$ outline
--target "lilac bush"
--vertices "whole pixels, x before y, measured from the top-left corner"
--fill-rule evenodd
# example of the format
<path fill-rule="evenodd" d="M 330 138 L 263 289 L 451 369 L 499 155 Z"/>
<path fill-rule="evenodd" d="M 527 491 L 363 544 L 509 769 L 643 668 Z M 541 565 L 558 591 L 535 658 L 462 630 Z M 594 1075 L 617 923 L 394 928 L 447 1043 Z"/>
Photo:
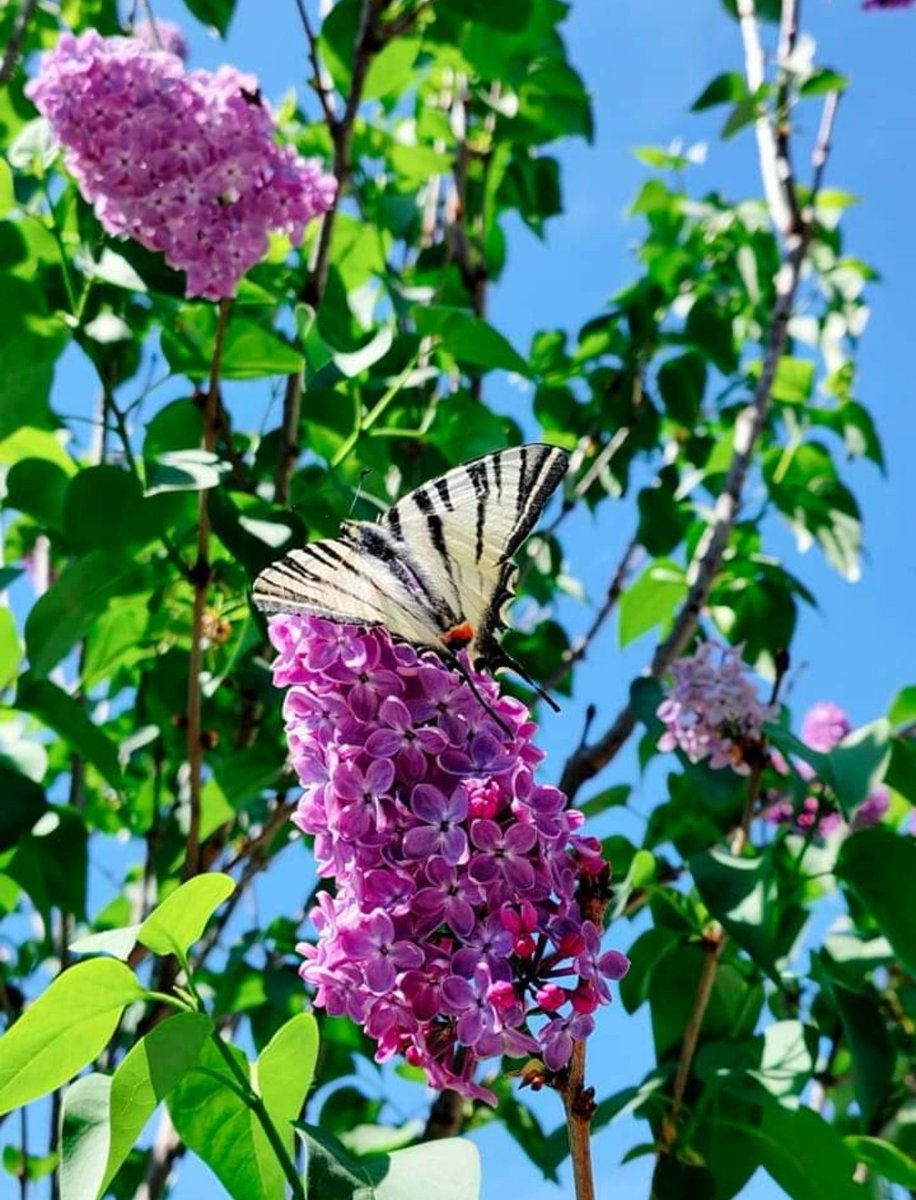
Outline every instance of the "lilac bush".
<path fill-rule="evenodd" d="M 104 38 L 92 29 L 76 37 L 65 33 L 52 51 L 44 56 L 38 77 L 27 86 L 26 92 L 49 122 L 63 149 L 66 166 L 108 234 L 133 238 L 148 249 L 162 252 L 170 266 L 187 273 L 187 294 L 216 300 L 234 295 L 242 275 L 267 254 L 269 231 L 286 233 L 294 244 L 302 241 L 307 224 L 332 206 L 337 182 L 291 148 L 276 144 L 273 114 L 260 96 L 257 79 L 225 65 L 216 72 L 186 72 L 178 55 L 150 46 L 147 38 Z"/>
<path fill-rule="evenodd" d="M 319 941 L 302 945 L 302 977 L 316 988 L 316 1004 L 357 1021 L 376 1042 L 379 1062 L 398 1054 L 425 1070 L 431 1084 L 494 1103 L 494 1094 L 474 1079 L 479 1063 L 496 1055 L 540 1056 L 552 1071 L 568 1064 L 575 1041 L 592 1033 L 596 1008 L 611 1001 L 609 982 L 623 977 L 629 961 L 618 951 L 601 952 L 601 929 L 584 913 L 580 896 L 607 878 L 599 842 L 579 834 L 583 818 L 556 788 L 536 783 L 533 771 L 543 756 L 531 741 L 536 728 L 522 702 L 502 695 L 491 677 L 473 676 L 489 712 L 465 681 L 433 655 L 393 641 L 385 630 L 345 626 L 310 617 L 278 616 L 271 619 L 275 684 L 288 688 L 284 708 L 291 758 L 304 790 L 294 820 L 302 831 L 313 836 L 319 874 L 334 881 L 334 891 L 321 892 L 311 916 Z"/>

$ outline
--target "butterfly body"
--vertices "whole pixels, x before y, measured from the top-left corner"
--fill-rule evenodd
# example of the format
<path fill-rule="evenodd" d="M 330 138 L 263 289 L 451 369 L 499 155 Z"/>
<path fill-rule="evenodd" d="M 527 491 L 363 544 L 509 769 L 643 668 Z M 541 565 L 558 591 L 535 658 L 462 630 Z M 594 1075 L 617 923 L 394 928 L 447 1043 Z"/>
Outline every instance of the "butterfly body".
<path fill-rule="evenodd" d="M 265 569 L 254 582 L 253 602 L 265 612 L 300 612 L 350 624 L 385 626 L 393 635 L 417 646 L 431 648 L 452 657 L 466 647 L 470 660 L 490 666 L 510 665 L 495 636 L 504 623 L 504 610 L 513 593 L 516 569 L 511 558 L 531 531 L 547 501 L 565 473 L 569 456 L 557 447 L 533 444 L 483 456 L 415 489 L 373 523 L 345 521 L 339 539 L 311 542 Z"/>

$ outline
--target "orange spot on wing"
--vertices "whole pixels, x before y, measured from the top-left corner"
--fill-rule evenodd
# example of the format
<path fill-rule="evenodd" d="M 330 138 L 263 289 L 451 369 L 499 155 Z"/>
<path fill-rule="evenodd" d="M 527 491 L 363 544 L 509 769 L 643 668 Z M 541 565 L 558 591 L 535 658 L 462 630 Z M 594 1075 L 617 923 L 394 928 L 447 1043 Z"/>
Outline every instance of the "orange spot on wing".
<path fill-rule="evenodd" d="M 442 642 L 451 649 L 460 649 L 468 645 L 473 640 L 474 634 L 474 630 L 468 621 L 449 629 L 442 637 Z"/>

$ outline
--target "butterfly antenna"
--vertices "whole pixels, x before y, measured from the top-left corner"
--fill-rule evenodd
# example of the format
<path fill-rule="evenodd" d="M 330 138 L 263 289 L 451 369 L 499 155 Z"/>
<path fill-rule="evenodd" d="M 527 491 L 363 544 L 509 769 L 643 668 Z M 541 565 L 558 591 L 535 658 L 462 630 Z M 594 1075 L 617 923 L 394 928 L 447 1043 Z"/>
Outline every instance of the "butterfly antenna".
<path fill-rule="evenodd" d="M 482 707 L 495 721 L 499 726 L 510 738 L 514 738 L 514 732 L 494 709 L 480 691 L 473 678 L 464 665 L 456 655 L 448 654 L 448 660 L 468 685 L 470 689 Z"/>
<path fill-rule="evenodd" d="M 501 646 L 491 651 L 490 662 L 493 669 L 506 668 L 512 671 L 527 683 L 550 707 L 554 712 L 558 713 L 562 710 L 559 705 L 553 698 L 527 671 L 520 663 L 509 655 Z"/>
<path fill-rule="evenodd" d="M 362 497 L 362 485 L 366 477 L 372 473 L 370 468 L 363 468 L 360 472 L 359 477 L 350 508 L 348 516 L 352 516 L 352 514 Z"/>

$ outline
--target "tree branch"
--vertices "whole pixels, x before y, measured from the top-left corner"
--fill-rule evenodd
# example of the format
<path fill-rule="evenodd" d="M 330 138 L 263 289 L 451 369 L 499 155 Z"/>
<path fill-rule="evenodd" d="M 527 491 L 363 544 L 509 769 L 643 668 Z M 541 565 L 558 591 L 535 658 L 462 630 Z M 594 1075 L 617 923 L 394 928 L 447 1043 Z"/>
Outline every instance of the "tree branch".
<path fill-rule="evenodd" d="M 25 0 L 18 18 L 11 33 L 5 49 L 0 67 L 0 87 L 5 86 L 11 79 L 16 69 L 27 32 L 29 24 L 38 6 L 38 0 Z"/>
<path fill-rule="evenodd" d="M 563 655 L 560 665 L 556 669 L 543 683 L 545 690 L 551 691 L 562 681 L 568 671 L 585 657 L 592 643 L 615 608 L 626 587 L 629 576 L 641 553 L 641 547 L 635 536 L 627 546 L 617 566 L 606 593 L 604 601 L 597 611 L 587 631 L 576 640 Z"/>
<path fill-rule="evenodd" d="M 332 136 L 337 124 L 332 92 L 326 84 L 318 53 L 318 38 L 309 18 L 305 0 L 295 0 L 309 47 L 309 59 L 313 72 L 313 78 L 310 83 L 319 101 L 325 121 Z"/>
<path fill-rule="evenodd" d="M 203 662 L 203 628 L 210 573 L 209 549 L 210 525 L 207 490 L 202 489 L 198 494 L 198 539 L 196 561 L 190 573 L 194 589 L 187 705 L 187 756 L 190 815 L 184 877 L 191 878 L 200 871 L 200 834 L 203 752 L 201 718 L 201 677 Z M 217 439 L 220 409 L 219 384 L 223 350 L 231 302 L 224 298 L 219 305 L 209 384 L 204 404 L 203 450 L 212 453 Z"/>
<path fill-rule="evenodd" d="M 788 338 L 788 329 L 800 282 L 802 267 L 813 229 L 815 203 L 829 152 L 839 95 L 832 93 L 826 99 L 823 117 L 812 157 L 814 175 L 809 203 L 783 236 L 782 264 L 775 280 L 776 297 L 764 352 L 762 369 L 749 405 L 739 414 L 735 425 L 733 451 L 724 486 L 715 503 L 712 519 L 697 547 L 687 573 L 689 591 L 667 637 L 659 644 L 645 675 L 659 682 L 693 636 L 715 579 L 739 511 L 747 476 L 769 414 L 773 381 Z M 566 763 L 559 785 L 572 800 L 579 788 L 612 760 L 631 735 L 638 719 L 631 705 L 627 704 L 598 742 L 580 747 Z M 752 0 L 737 0 L 745 47 L 748 85 L 753 91 L 763 69 L 759 32 Z M 782 185 L 771 195 L 778 151 L 767 119 L 768 136 L 758 136 L 760 171 L 778 230 L 784 215 L 785 194 Z M 796 184 L 788 159 L 782 161 L 789 173 L 784 184 L 794 192 Z"/>

